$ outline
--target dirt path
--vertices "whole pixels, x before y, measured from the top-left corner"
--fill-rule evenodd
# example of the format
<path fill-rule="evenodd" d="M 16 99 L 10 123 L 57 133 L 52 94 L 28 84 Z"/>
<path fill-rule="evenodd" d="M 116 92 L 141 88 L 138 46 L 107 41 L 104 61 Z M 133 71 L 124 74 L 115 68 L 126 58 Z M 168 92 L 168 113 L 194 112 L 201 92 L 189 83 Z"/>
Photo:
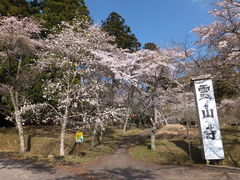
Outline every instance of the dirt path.
<path fill-rule="evenodd" d="M 240 180 L 240 170 L 237 170 L 212 167 L 191 167 L 171 165 L 163 165 L 147 163 L 137 161 L 132 159 L 128 154 L 127 150 L 132 146 L 137 143 L 142 139 L 148 136 L 144 134 L 142 135 L 132 136 L 127 138 L 124 142 L 120 144 L 118 149 L 111 155 L 104 157 L 99 163 L 86 167 L 92 175 L 98 177 L 98 179 L 111 180 L 169 180 L 228 180 Z"/>

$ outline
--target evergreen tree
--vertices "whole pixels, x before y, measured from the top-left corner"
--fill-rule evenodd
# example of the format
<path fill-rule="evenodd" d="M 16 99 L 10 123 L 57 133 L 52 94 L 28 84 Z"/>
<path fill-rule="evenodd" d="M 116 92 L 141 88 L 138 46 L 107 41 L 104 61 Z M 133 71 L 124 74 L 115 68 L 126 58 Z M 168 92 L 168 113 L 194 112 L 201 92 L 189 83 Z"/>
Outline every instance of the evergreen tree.
<path fill-rule="evenodd" d="M 60 23 L 62 22 L 60 21 L 70 21 L 75 17 L 80 18 L 86 16 L 90 22 L 91 20 L 91 19 L 89 15 L 89 12 L 84 0 L 44 0 L 38 5 L 42 6 L 41 8 L 41 12 L 40 17 L 44 20 L 46 24 L 45 23 L 46 28 L 50 29 L 54 26 Z"/>
<path fill-rule="evenodd" d="M 34 15 L 41 14 L 42 13 L 43 5 L 43 4 L 45 0 L 29 0 L 30 6 Z"/>
<path fill-rule="evenodd" d="M 25 0 L 0 0 L 0 16 L 29 16 L 33 14 L 34 13 L 33 9 L 31 9 L 29 2 Z"/>
<path fill-rule="evenodd" d="M 158 46 L 154 43 L 145 43 L 143 48 L 145 49 L 152 50 L 153 50 L 153 51 L 158 49 Z"/>
<path fill-rule="evenodd" d="M 102 22 L 102 26 L 103 30 L 109 33 L 109 35 L 113 36 L 116 38 L 114 43 L 116 43 L 119 48 L 128 49 L 132 52 L 138 50 L 140 50 L 139 49 L 141 45 L 138 41 L 136 37 L 131 31 L 130 27 L 126 25 L 125 24 L 125 20 L 117 13 L 116 12 L 112 12 L 105 21 Z"/>

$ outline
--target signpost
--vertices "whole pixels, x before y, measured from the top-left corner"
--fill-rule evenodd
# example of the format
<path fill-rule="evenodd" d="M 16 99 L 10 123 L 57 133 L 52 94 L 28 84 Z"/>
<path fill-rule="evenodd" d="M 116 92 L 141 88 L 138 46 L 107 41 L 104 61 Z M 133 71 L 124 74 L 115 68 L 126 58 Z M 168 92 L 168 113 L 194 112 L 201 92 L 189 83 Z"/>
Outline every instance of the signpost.
<path fill-rule="evenodd" d="M 223 146 L 221 138 L 220 127 L 218 119 L 216 104 L 214 96 L 214 92 L 212 82 L 210 76 L 204 76 L 206 77 L 202 77 L 191 79 L 194 83 L 195 93 L 195 97 L 198 115 L 199 119 L 200 131 L 202 142 L 202 151 L 204 159 L 208 161 L 209 160 L 220 160 L 224 159 L 224 153 Z"/>
<path fill-rule="evenodd" d="M 76 141 L 75 139 L 76 143 L 80 143 L 83 142 L 83 132 L 76 132 Z"/>
<path fill-rule="evenodd" d="M 83 132 L 76 132 L 75 137 L 75 141 L 73 147 L 69 153 L 70 154 L 74 154 L 81 155 L 84 153 L 82 152 L 81 151 L 82 146 L 81 148 L 83 141 Z"/>

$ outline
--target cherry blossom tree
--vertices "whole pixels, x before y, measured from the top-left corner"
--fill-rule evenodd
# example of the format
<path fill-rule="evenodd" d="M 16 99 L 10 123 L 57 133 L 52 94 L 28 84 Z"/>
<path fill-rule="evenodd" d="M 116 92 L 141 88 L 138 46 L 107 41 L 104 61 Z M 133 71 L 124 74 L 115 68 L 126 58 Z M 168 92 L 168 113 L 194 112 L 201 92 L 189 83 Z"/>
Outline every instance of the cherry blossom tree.
<path fill-rule="evenodd" d="M 240 65 L 240 29 L 240 2 L 237 0 L 222 0 L 215 3 L 215 9 L 209 12 L 213 16 L 215 17 L 216 21 L 208 25 L 199 27 L 192 30 L 196 33 L 198 40 L 197 39 L 198 47 L 196 48 L 204 49 L 201 51 L 206 53 L 200 57 L 200 61 L 197 62 L 197 65 L 200 66 L 213 74 L 219 79 L 223 81 L 228 86 L 238 91 L 239 93 Z"/>
<path fill-rule="evenodd" d="M 180 62 L 184 59 L 185 55 L 179 48 L 171 48 L 167 49 L 159 49 L 156 51 L 145 50 L 141 50 L 131 54 L 122 52 L 123 53 L 115 53 L 111 56 L 113 60 L 110 60 L 110 57 L 104 56 L 105 51 L 97 54 L 104 59 L 108 60 L 108 64 L 110 64 L 110 67 L 115 74 L 115 78 L 133 87 L 138 90 L 141 95 L 140 101 L 144 106 L 143 111 L 148 114 L 151 120 L 153 129 L 152 134 L 152 149 L 155 149 L 155 139 L 156 131 L 162 122 L 163 119 L 157 118 L 157 109 L 162 109 L 162 106 L 167 97 L 166 93 L 171 84 L 171 80 L 175 78 L 175 68 L 179 62 Z M 114 61 L 114 59 L 118 59 L 117 64 Z M 129 99 L 134 102 L 134 97 Z M 125 123 L 126 125 L 127 119 L 126 117 Z M 129 111 L 126 112 L 129 114 Z"/>
<path fill-rule="evenodd" d="M 61 125 L 61 138 L 60 155 L 64 156 L 64 142 L 66 127 L 73 117 L 79 116 L 90 124 L 94 124 L 93 133 L 93 139 L 98 127 L 102 127 L 106 123 L 103 117 L 114 113 L 114 107 L 108 106 L 103 102 L 104 95 L 116 79 L 120 83 L 129 85 L 140 91 L 150 97 L 151 101 L 149 108 L 151 111 L 150 116 L 154 117 L 154 110 L 159 102 L 159 108 L 162 101 L 158 99 L 162 92 L 165 92 L 168 87 L 169 79 L 173 79 L 176 60 L 180 61 L 184 56 L 178 48 L 160 49 L 156 51 L 144 50 L 138 51 L 134 53 L 130 53 L 111 44 L 112 38 L 95 25 L 90 25 L 81 21 L 76 20 L 71 24 L 63 23 L 62 32 L 51 35 L 45 43 L 51 49 L 43 55 L 39 64 L 43 69 L 51 69 L 56 68 L 60 76 L 55 77 L 47 82 L 45 88 L 45 97 L 56 102 L 56 107 L 54 109 L 56 115 L 56 119 L 60 121 Z M 155 130 L 159 122 L 151 120 Z M 108 112 L 107 109 L 111 109 L 111 113 Z"/>
<path fill-rule="evenodd" d="M 238 126 L 240 123 L 240 112 L 239 108 L 240 102 L 240 97 L 236 97 L 238 98 L 230 99 L 226 99 L 222 100 L 218 107 L 219 109 L 219 113 L 220 119 L 222 124 L 234 125 Z"/>
<path fill-rule="evenodd" d="M 144 83 L 145 90 L 142 94 L 142 99 L 141 97 L 140 105 L 142 104 L 144 111 L 150 118 L 152 124 L 151 145 L 151 149 L 155 151 L 155 140 L 157 129 L 164 125 L 162 124 L 167 124 L 167 119 L 164 113 L 164 107 L 171 101 L 172 97 L 172 89 L 171 87 L 173 83 L 172 81 L 176 78 L 175 73 L 175 69 L 177 66 L 177 60 L 181 61 L 185 57 L 183 53 L 177 48 L 172 48 L 168 49 L 160 49 L 156 52 L 157 51 L 147 51 L 145 56 L 141 57 L 140 60 L 142 63 L 139 70 L 135 72 L 139 73 L 138 77 L 138 81 Z"/>
<path fill-rule="evenodd" d="M 56 69 L 59 74 L 45 83 L 45 90 L 44 95 L 47 99 L 56 102 L 56 107 L 52 106 L 55 112 L 55 119 L 61 123 L 60 154 L 63 157 L 65 153 L 64 148 L 64 141 L 67 124 L 69 124 L 72 118 L 80 117 L 81 120 L 91 125 L 94 124 L 93 133 L 93 145 L 96 132 L 99 126 L 102 130 L 107 118 L 102 118 L 114 113 L 113 111 L 109 112 L 101 99 L 106 96 L 106 92 L 111 83 L 108 79 L 112 75 L 109 75 L 110 68 L 109 63 L 111 58 L 107 58 L 111 56 L 109 52 L 113 51 L 116 47 L 108 43 L 112 38 L 102 31 L 100 27 L 96 25 L 90 25 L 83 21 L 74 20 L 74 21 L 71 25 L 67 23 L 62 23 L 62 30 L 60 33 L 56 33 L 49 36 L 45 43 L 49 47 L 49 51 L 43 54 L 39 62 L 39 66 L 43 69 L 51 71 L 51 70 Z M 105 52 L 105 58 L 98 56 L 99 52 Z"/>
<path fill-rule="evenodd" d="M 24 142 L 21 114 L 21 108 L 26 100 L 26 97 L 21 96 L 19 92 L 27 88 L 29 83 L 37 72 L 35 69 L 35 63 L 30 56 L 32 55 L 36 55 L 38 50 L 43 46 L 42 41 L 38 37 L 41 31 L 40 25 L 34 21 L 30 18 L 19 19 L 15 17 L 5 17 L 0 20 L 0 65 L 1 73 L 0 90 L 6 93 L 7 91 L 10 96 L 11 101 L 14 110 L 13 115 L 11 118 L 15 119 L 16 125 L 19 133 L 20 143 L 20 151 L 23 152 L 26 150 Z M 35 72 L 30 74 L 29 71 Z"/>

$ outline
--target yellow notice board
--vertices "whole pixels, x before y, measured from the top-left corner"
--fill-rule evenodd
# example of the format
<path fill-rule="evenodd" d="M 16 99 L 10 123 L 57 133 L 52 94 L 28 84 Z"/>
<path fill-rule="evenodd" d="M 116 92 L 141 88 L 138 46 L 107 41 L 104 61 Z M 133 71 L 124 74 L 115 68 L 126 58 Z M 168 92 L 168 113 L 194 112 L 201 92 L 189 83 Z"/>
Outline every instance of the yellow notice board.
<path fill-rule="evenodd" d="M 76 142 L 83 142 L 83 132 L 76 132 Z"/>

